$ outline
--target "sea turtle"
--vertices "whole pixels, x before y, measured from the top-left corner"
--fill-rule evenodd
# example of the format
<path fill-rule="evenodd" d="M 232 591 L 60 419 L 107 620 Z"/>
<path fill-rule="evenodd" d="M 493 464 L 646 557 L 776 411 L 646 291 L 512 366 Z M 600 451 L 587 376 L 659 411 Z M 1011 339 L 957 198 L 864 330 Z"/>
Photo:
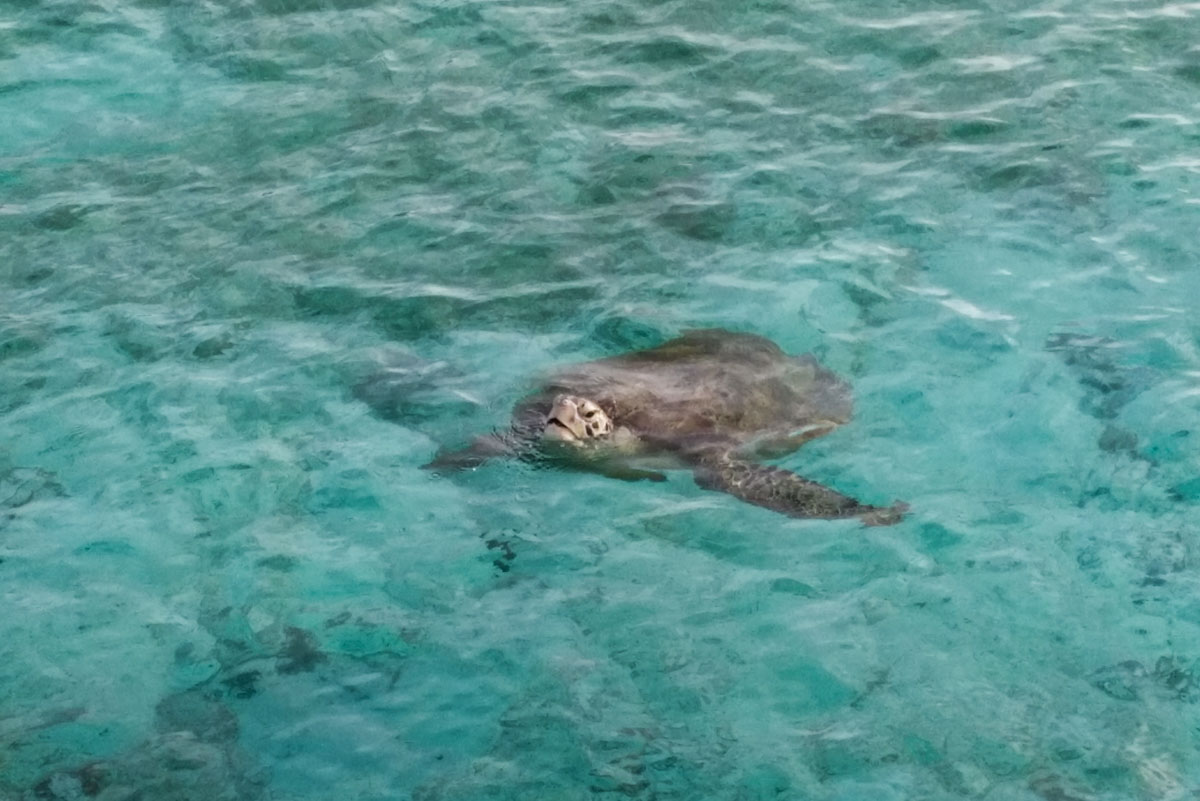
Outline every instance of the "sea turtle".
<path fill-rule="evenodd" d="M 850 420 L 852 404 L 848 384 L 808 355 L 790 357 L 771 341 L 757 335 L 712 329 L 691 331 L 653 348 L 560 368 L 549 375 L 537 390 L 515 404 L 510 429 L 478 438 L 467 449 L 441 452 L 425 467 L 440 470 L 472 468 L 491 458 L 508 456 L 570 468 L 590 470 L 624 480 L 665 480 L 660 468 L 687 468 L 702 488 L 724 492 L 750 503 L 796 518 L 861 518 L 868 526 L 898 523 L 908 506 L 900 502 L 888 507 L 869 506 L 789 471 L 760 463 L 760 459 L 778 458 Z"/>

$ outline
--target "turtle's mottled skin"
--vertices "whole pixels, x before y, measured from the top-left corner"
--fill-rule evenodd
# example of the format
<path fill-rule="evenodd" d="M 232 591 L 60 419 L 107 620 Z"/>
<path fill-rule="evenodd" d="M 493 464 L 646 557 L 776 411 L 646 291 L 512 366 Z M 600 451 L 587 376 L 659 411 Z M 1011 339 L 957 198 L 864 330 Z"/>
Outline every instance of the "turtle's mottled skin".
<path fill-rule="evenodd" d="M 762 464 L 759 459 L 777 458 L 849 421 L 852 407 L 849 385 L 807 355 L 790 357 L 765 337 L 721 330 L 692 331 L 654 348 L 562 368 L 551 374 L 537 391 L 516 403 L 510 431 L 479 438 L 466 450 L 440 453 L 427 467 L 449 469 L 473 467 L 492 457 L 511 456 L 599 472 L 617 478 L 663 480 L 658 468 L 691 468 L 698 486 L 727 493 L 748 502 L 797 518 L 860 518 L 870 526 L 898 523 L 907 507 L 900 502 L 889 507 L 869 506 L 786 470 Z"/>

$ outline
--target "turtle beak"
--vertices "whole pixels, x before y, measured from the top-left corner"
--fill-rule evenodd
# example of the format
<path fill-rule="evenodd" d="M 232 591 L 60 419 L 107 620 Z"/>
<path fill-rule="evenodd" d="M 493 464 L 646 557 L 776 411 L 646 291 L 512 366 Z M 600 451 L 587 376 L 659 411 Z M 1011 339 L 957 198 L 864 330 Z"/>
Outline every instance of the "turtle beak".
<path fill-rule="evenodd" d="M 577 439 L 568 426 L 557 418 L 549 418 L 546 422 L 543 434 L 548 438 L 563 441 L 574 441 Z"/>
<path fill-rule="evenodd" d="M 576 442 L 586 437 L 586 431 L 583 421 L 579 414 L 576 403 L 567 397 L 560 397 L 555 399 L 554 404 L 547 415 L 542 434 L 549 439 L 565 442 Z"/>

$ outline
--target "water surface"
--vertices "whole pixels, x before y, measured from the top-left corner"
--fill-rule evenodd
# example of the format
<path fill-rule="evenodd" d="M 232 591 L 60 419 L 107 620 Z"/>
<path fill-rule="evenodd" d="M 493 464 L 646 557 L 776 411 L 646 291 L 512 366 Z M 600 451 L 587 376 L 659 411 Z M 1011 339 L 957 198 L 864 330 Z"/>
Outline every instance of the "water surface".
<path fill-rule="evenodd" d="M 1200 5 L 1117 0 L 1012 2 L 417 2 L 346 0 L 67 2 L 10 3 L 0 15 L 0 598 L 0 797 L 19 799 L 587 799 L 1178 799 L 1200 791 L 1200 555 L 1197 550 L 1200 245 Z M 811 351 L 855 384 L 857 419 L 782 464 L 873 503 L 908 500 L 913 513 L 895 528 L 791 520 L 697 488 L 685 473 L 653 486 L 497 464 L 453 480 L 418 469 L 439 447 L 500 424 L 539 369 L 658 343 L 688 328 L 718 326 L 765 335 L 792 352 Z"/>

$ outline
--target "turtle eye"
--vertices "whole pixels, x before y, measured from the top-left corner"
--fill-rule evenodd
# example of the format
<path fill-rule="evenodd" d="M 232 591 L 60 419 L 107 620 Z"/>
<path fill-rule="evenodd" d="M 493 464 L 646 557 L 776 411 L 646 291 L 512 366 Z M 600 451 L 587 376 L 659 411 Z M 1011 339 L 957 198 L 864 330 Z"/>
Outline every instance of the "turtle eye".
<path fill-rule="evenodd" d="M 596 410 L 592 409 L 585 412 L 584 416 L 589 419 L 593 418 L 596 414 Z"/>

